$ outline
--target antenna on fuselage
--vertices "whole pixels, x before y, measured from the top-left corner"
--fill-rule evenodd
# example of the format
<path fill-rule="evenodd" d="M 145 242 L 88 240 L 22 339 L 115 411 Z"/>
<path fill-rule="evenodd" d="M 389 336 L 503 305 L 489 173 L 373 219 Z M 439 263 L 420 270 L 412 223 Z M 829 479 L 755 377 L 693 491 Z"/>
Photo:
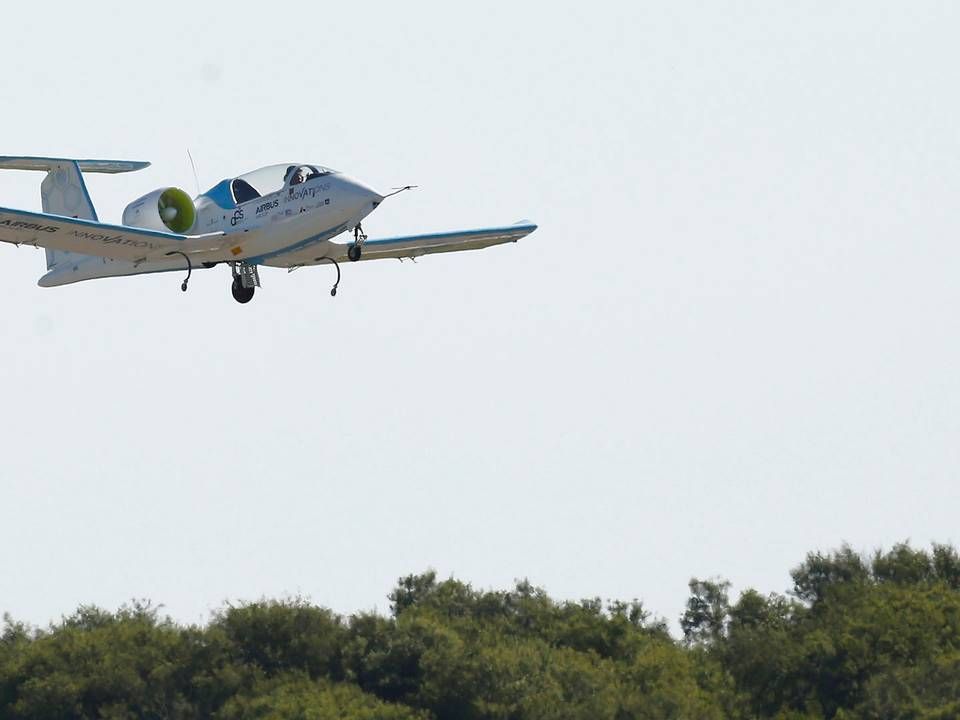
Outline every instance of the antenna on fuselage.
<path fill-rule="evenodd" d="M 187 152 L 193 173 L 194 179 L 195 180 L 196 194 L 198 197 L 200 194 L 200 188 L 196 166 L 193 157 L 188 147 Z"/>

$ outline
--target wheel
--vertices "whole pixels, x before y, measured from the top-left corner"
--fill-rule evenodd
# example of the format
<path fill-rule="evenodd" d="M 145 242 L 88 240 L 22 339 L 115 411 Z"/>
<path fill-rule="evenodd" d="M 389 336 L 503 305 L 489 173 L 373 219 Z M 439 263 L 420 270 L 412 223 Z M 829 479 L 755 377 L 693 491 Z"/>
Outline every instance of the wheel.
<path fill-rule="evenodd" d="M 355 262 L 360 260 L 362 254 L 362 250 L 360 246 L 353 244 L 348 249 L 348 256 L 349 260 Z"/>
<path fill-rule="evenodd" d="M 244 288 L 240 284 L 235 282 L 231 288 L 232 294 L 234 298 L 238 303 L 245 304 L 249 302 L 254 297 L 255 288 Z"/>
<path fill-rule="evenodd" d="M 232 282 L 231 290 L 233 297 L 238 303 L 244 304 L 249 302 L 254 297 L 255 287 L 244 288 L 238 278 Z"/>

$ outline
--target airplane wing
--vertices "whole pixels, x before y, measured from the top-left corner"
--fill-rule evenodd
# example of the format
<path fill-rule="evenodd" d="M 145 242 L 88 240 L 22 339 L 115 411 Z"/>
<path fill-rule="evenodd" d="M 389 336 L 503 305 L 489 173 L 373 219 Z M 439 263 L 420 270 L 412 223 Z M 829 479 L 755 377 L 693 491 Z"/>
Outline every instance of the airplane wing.
<path fill-rule="evenodd" d="M 226 243 L 223 233 L 191 236 L 160 232 L 44 213 L 39 213 L 0 207 L 0 241 L 20 245 L 28 245 L 81 254 L 135 262 L 164 258 L 171 252 L 183 252 L 187 254 L 220 250 Z"/>
<path fill-rule="evenodd" d="M 415 258 L 428 254 L 479 249 L 502 243 L 515 242 L 537 229 L 537 225 L 528 221 L 523 221 L 513 225 L 476 229 L 377 239 L 368 239 L 363 243 L 361 260 L 368 260 L 388 258 Z M 331 243 L 335 250 L 332 254 L 336 261 L 346 261 L 350 242 L 345 244 Z M 326 259 L 318 258 L 304 265 L 316 264 Z"/>

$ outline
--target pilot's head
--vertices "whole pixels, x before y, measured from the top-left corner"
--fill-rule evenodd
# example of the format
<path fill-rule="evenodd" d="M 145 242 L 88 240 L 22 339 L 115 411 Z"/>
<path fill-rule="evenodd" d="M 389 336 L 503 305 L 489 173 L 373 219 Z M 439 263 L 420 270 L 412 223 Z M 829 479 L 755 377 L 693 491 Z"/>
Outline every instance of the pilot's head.
<path fill-rule="evenodd" d="M 308 172 L 307 168 L 301 166 L 297 168 L 293 173 L 290 183 L 292 185 L 303 183 L 307 178 Z"/>

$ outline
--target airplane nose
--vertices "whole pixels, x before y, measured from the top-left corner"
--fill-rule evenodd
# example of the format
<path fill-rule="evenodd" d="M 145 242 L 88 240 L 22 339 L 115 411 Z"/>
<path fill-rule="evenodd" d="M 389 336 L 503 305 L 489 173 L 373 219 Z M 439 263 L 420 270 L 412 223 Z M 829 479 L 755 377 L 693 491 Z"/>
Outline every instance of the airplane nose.
<path fill-rule="evenodd" d="M 364 188 L 367 194 L 367 198 L 372 205 L 372 209 L 376 209 L 380 204 L 383 201 L 384 197 L 372 189 L 370 188 Z"/>
<path fill-rule="evenodd" d="M 351 179 L 348 181 L 350 188 L 351 194 L 355 196 L 359 202 L 365 203 L 370 202 L 375 209 L 385 198 L 380 194 L 365 184 L 355 180 Z"/>

